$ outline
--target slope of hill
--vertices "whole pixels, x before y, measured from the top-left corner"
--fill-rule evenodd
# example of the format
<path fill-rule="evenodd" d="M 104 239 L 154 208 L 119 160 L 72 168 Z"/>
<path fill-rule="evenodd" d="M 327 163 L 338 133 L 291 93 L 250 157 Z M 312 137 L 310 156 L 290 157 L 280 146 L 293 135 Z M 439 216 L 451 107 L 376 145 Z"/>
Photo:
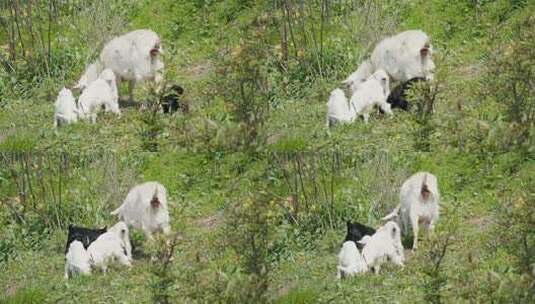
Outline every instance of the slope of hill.
<path fill-rule="evenodd" d="M 0 18 L 6 26 L 0 33 L 7 47 L 0 50 L 0 212 L 0 301 L 10 303 L 150 303 L 216 303 L 328 303 L 532 303 L 535 296 L 535 166 L 534 31 L 533 4 L 528 1 L 337 1 L 131 1 L 118 0 L 87 4 L 82 1 L 0 5 Z M 52 130 L 54 97 L 62 86 L 72 86 L 102 45 L 113 36 L 140 28 L 151 28 L 163 38 L 167 79 L 183 85 L 190 113 L 166 115 L 152 111 L 156 101 L 149 84 L 135 89 L 136 100 L 149 104 L 149 111 L 139 111 L 137 105 L 122 107 L 123 117 L 101 114 L 96 125 L 82 122 Z M 391 34 L 416 27 L 431 35 L 437 67 L 433 115 L 396 111 L 392 119 L 373 113 L 370 122 L 324 128 L 328 94 L 365 59 L 378 41 Z M 406 251 L 407 262 L 404 268 L 388 265 L 378 274 L 368 273 L 349 280 L 336 280 L 337 255 L 345 233 L 345 222 L 352 219 L 378 228 L 381 218 L 397 205 L 400 184 L 411 174 L 424 169 L 437 175 L 441 194 L 441 216 L 435 233 L 422 241 L 416 252 Z M 132 233 L 135 261 L 131 270 L 113 266 L 107 274 L 63 280 L 64 244 L 69 223 L 97 227 L 113 225 L 116 219 L 109 215 L 122 201 L 131 186 L 147 180 L 158 180 L 168 189 L 173 232 L 171 252 L 162 237 L 150 244 L 138 230 Z M 414 103 L 430 101 L 421 91 L 414 92 Z"/>

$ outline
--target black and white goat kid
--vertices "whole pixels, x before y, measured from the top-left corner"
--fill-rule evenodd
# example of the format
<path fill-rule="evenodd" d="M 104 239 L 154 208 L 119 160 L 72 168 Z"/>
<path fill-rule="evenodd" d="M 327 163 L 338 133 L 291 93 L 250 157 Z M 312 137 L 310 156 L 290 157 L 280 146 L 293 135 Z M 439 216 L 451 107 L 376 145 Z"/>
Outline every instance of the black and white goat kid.
<path fill-rule="evenodd" d="M 374 234 L 375 234 L 376 230 L 374 228 L 361 224 L 357 222 L 352 223 L 351 221 L 347 221 L 346 223 L 347 227 L 347 233 L 344 242 L 351 241 L 355 242 L 356 243 L 358 248 L 360 249 L 364 246 L 359 243 L 358 243 L 365 235 L 369 235 L 370 236 Z"/>
<path fill-rule="evenodd" d="M 99 229 L 94 229 L 82 227 L 77 226 L 69 225 L 68 229 L 68 233 L 67 242 L 65 248 L 65 254 L 67 254 L 71 243 L 76 240 L 81 242 L 86 250 L 91 243 L 95 241 L 98 237 L 107 231 L 107 227 Z"/>

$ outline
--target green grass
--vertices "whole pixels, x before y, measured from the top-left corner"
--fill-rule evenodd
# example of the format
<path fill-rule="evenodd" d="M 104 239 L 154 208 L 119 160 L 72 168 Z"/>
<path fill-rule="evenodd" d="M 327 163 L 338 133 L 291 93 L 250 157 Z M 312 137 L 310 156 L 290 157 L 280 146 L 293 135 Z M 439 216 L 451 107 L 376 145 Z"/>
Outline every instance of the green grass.
<path fill-rule="evenodd" d="M 172 228 L 180 237 L 169 272 L 174 281 L 168 292 L 173 303 L 248 302 L 243 297 L 260 288 L 247 270 L 248 234 L 242 234 L 254 209 L 266 208 L 269 238 L 266 264 L 269 282 L 264 300 L 275 303 L 425 303 L 429 292 L 429 254 L 433 250 L 433 241 L 451 237 L 441 273 L 447 279 L 440 292 L 444 303 L 485 303 L 529 300 L 522 288 L 531 278 L 518 270 L 518 257 L 498 237 L 500 226 L 496 224 L 506 201 L 533 202 L 532 175 L 535 164 L 532 154 L 494 148 L 492 135 L 505 107 L 481 96 L 487 52 L 502 41 L 490 39 L 495 31 L 508 38 L 510 23 L 528 13 L 514 7 L 523 1 L 408 1 L 398 7 L 397 1 L 381 3 L 383 19 L 394 20 L 393 32 L 419 27 L 431 35 L 436 50 L 437 79 L 441 88 L 431 124 L 435 128 L 429 139 L 430 151 L 417 150 L 419 127 L 412 113 L 396 111 L 392 118 L 374 113 L 367 125 L 362 122 L 325 129 L 326 99 L 367 50 L 354 41 L 365 41 L 372 27 L 354 29 L 347 24 L 362 17 L 354 11 L 344 15 L 344 10 L 335 5 L 325 30 L 326 56 L 321 77 L 302 66 L 314 58 L 311 42 L 292 58 L 287 71 L 274 69 L 273 58 L 257 58 L 267 69 L 270 96 L 274 102 L 267 119 L 259 130 L 259 143 L 251 148 L 234 144 L 242 141 L 242 127 L 233 117 L 235 102 L 226 96 L 239 97 L 232 87 L 219 87 L 221 78 L 234 76 L 221 74 L 230 54 L 242 48 L 244 41 L 261 34 L 265 49 L 275 49 L 279 43 L 279 16 L 266 29 L 257 29 L 257 19 L 267 18 L 268 3 L 234 0 L 233 1 L 116 1 L 110 9 L 125 19 L 124 30 L 150 27 L 163 37 L 168 77 L 182 84 L 186 92 L 184 97 L 192 107 L 191 114 L 159 115 L 157 121 L 163 131 L 156 138 L 158 153 L 144 151 L 147 113 L 133 108 L 124 108 L 120 120 L 111 114 L 99 115 L 97 124 L 82 122 L 52 130 L 53 96 L 65 82 L 73 83 L 75 79 L 52 78 L 31 90 L 30 98 L 10 94 L 7 104 L 0 110 L 0 150 L 4 161 L 12 167 L 0 167 L 0 303 L 148 303 L 152 301 L 150 288 L 156 280 L 149 255 L 160 249 L 158 244 L 149 244 L 138 231 L 131 237 L 145 255 L 135 259 L 132 269 L 112 267 L 107 274 L 63 280 L 64 254 L 67 220 L 88 226 L 111 226 L 115 220 L 108 214 L 119 205 L 130 187 L 142 181 L 157 180 L 168 188 Z M 407 263 L 403 269 L 387 265 L 379 275 L 369 273 L 349 280 L 336 280 L 337 255 L 345 233 L 344 222 L 349 218 L 375 226 L 380 225 L 379 218 L 396 206 L 399 186 L 408 175 L 423 169 L 437 175 L 441 192 L 441 217 L 434 235 L 415 252 L 406 251 Z M 301 209 L 300 225 L 291 225 L 287 219 L 289 207 L 284 205 L 285 198 L 297 191 Z M 24 206 L 11 169 L 20 183 L 31 181 L 34 186 Z M 7 162 L 12 155 L 26 155 L 36 160 L 25 165 L 23 162 Z M 67 155 L 63 181 L 58 179 L 61 155 Z M 250 198 L 267 195 L 271 203 L 264 207 Z M 305 20 L 309 36 L 318 16 Z M 146 98 L 146 90 L 137 88 L 136 99 Z M 480 127 L 481 121 L 490 125 L 488 135 Z M 64 31 L 65 36 L 74 37 L 73 29 Z M 235 216 L 241 217 L 240 226 L 235 225 Z M 301 165 L 301 176 L 297 174 L 297 164 Z M 335 167 L 332 155 L 339 157 Z M 294 24 L 297 33 L 301 24 Z"/>

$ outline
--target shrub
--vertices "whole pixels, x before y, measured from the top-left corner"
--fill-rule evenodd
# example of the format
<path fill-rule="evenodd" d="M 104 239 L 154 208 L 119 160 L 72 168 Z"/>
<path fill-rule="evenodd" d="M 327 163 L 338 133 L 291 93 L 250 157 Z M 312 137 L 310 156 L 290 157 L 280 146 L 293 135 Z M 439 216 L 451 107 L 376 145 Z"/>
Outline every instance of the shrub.
<path fill-rule="evenodd" d="M 226 230 L 229 244 L 237 255 L 240 266 L 245 275 L 238 284 L 241 290 L 234 292 L 234 301 L 241 302 L 263 303 L 267 302 L 267 293 L 269 285 L 269 276 L 271 267 L 269 259 L 269 253 L 271 245 L 271 240 L 273 228 L 272 217 L 273 202 L 269 195 L 265 192 L 260 190 L 257 193 L 249 195 L 237 205 L 233 206 L 230 212 Z"/>
<path fill-rule="evenodd" d="M 532 173 L 535 166 L 527 166 L 513 178 L 508 187 L 501 191 L 499 203 L 494 212 L 496 219 L 493 232 L 497 237 L 494 249 L 500 252 L 504 251 L 511 262 L 512 268 L 504 268 L 492 269 L 489 273 L 488 280 L 490 284 L 488 295 L 490 300 L 500 303 L 530 303 L 535 297 L 535 254 L 535 198 L 530 190 L 535 188 L 535 180 Z"/>
<path fill-rule="evenodd" d="M 178 237 L 175 235 L 170 237 L 171 242 L 168 242 L 159 237 L 157 249 L 157 253 L 152 262 L 151 268 L 151 272 L 153 276 L 149 283 L 149 285 L 152 295 L 153 302 L 156 303 L 163 304 L 172 303 L 171 299 L 173 298 L 172 288 L 176 279 L 176 275 L 173 273 L 172 264 L 175 251 L 178 244 Z"/>
<path fill-rule="evenodd" d="M 489 50 L 489 54 L 485 59 L 488 68 L 487 74 L 483 80 L 483 89 L 481 93 L 483 100 L 494 102 L 497 108 L 502 111 L 504 119 L 496 121 L 496 125 L 489 134 L 490 148 L 506 151 L 513 148 L 525 155 L 534 155 L 535 151 L 535 87 L 532 80 L 535 76 L 535 34 L 533 30 L 535 26 L 535 17 L 527 13 L 514 21 L 510 32 L 505 28 L 506 37 L 496 37 L 493 45 L 500 44 L 498 48 Z"/>
<path fill-rule="evenodd" d="M 238 123 L 244 138 L 243 144 L 247 146 L 257 143 L 257 138 L 261 128 L 267 119 L 270 107 L 269 88 L 268 81 L 266 77 L 269 73 L 269 59 L 271 56 L 266 38 L 266 24 L 269 20 L 269 16 L 262 16 L 257 18 L 247 25 L 246 33 L 242 36 L 247 38 L 241 41 L 239 45 L 229 52 L 221 64 L 217 69 L 220 76 L 216 90 L 220 92 L 230 106 L 234 121 Z"/>

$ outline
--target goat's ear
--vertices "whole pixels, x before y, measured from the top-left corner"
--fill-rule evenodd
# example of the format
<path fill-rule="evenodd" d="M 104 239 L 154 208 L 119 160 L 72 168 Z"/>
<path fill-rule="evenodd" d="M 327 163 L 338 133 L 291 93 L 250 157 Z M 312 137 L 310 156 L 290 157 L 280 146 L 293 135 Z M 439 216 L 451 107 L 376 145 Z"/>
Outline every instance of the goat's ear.
<path fill-rule="evenodd" d="M 360 240 L 356 242 L 362 245 L 366 245 L 371 238 L 370 236 L 366 235 Z"/>
<path fill-rule="evenodd" d="M 388 97 L 389 93 L 389 87 L 388 80 L 386 79 L 384 79 L 380 82 L 382 82 L 383 91 L 384 95 Z"/>

